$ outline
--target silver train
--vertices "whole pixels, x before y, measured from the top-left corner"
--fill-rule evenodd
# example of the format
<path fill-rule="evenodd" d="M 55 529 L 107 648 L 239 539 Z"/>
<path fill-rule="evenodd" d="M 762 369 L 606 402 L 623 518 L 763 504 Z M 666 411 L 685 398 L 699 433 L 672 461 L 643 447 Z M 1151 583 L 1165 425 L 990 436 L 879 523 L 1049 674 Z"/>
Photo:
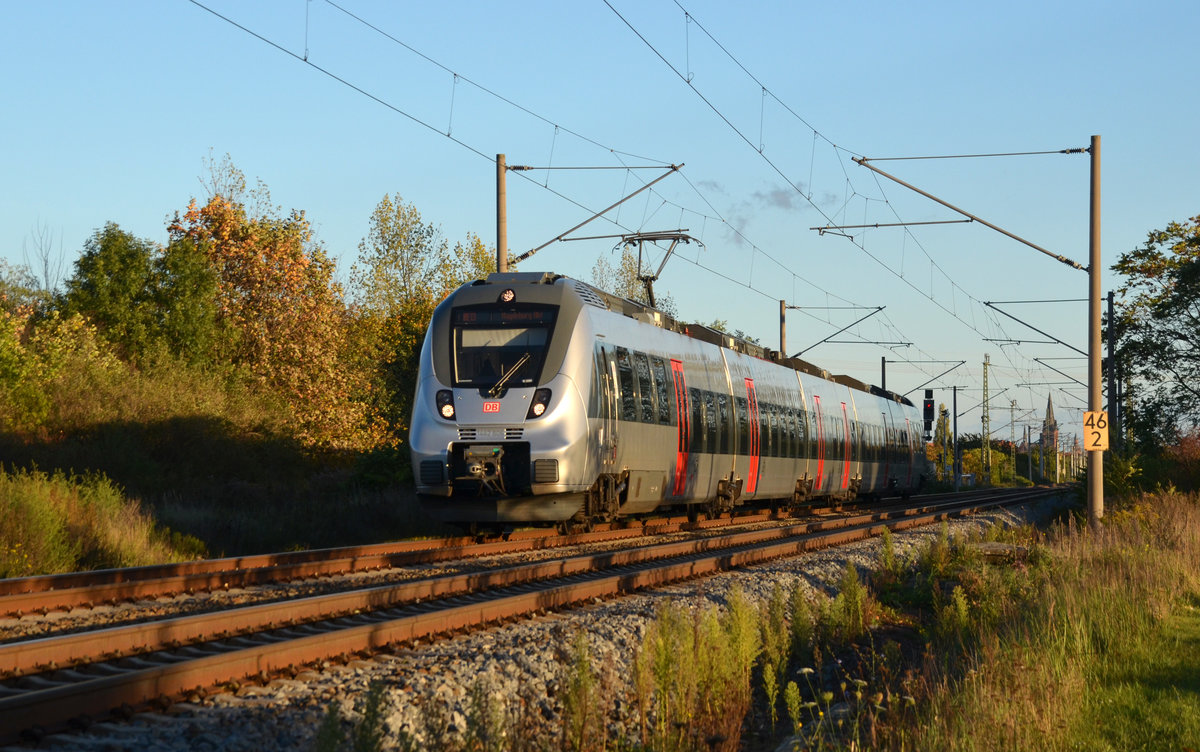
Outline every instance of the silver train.
<path fill-rule="evenodd" d="M 423 345 L 410 434 L 412 463 L 420 501 L 440 520 L 471 523 L 590 523 L 667 508 L 685 509 L 690 517 L 721 514 L 745 503 L 798 504 L 817 498 L 848 499 L 858 495 L 907 494 L 922 485 L 926 470 L 918 409 L 903 397 L 697 325 L 683 325 L 650 308 L 606 293 L 579 281 L 547 273 L 494 274 L 459 288 L 436 308 Z"/>

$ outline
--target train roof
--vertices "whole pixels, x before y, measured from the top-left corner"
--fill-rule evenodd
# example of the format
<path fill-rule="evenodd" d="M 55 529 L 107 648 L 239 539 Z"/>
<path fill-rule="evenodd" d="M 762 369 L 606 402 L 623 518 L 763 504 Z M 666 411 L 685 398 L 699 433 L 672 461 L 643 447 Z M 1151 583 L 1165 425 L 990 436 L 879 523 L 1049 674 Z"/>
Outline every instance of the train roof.
<path fill-rule="evenodd" d="M 548 272 L 507 272 L 490 274 L 485 280 L 477 280 L 472 285 L 520 285 L 524 284 L 553 285 L 563 282 L 570 284 L 584 303 L 616 312 L 642 322 L 675 332 L 740 353 L 774 363 L 886 399 L 911 406 L 912 402 L 902 395 L 861 381 L 847 375 L 836 375 L 814 364 L 799 358 L 788 358 L 785 354 L 701 324 L 681 322 L 659 310 L 640 302 L 612 294 L 576 279 Z"/>

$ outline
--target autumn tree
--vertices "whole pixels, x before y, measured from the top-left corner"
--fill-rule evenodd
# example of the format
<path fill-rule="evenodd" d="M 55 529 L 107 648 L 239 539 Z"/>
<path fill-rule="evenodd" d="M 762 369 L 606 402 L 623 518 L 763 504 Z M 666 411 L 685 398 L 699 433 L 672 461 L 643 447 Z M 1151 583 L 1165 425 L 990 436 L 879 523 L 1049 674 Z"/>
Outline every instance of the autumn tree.
<path fill-rule="evenodd" d="M 293 210 L 285 215 L 261 199 L 252 214 L 234 190 L 232 196 L 216 193 L 201 207 L 194 199 L 182 216 L 177 215 L 169 227 L 172 244 L 189 243 L 203 255 L 215 275 L 215 297 L 219 322 L 234 332 L 228 344 L 229 361 L 246 369 L 285 398 L 296 417 L 298 438 L 308 443 L 338 448 L 361 448 L 371 444 L 375 436 L 360 396 L 359 374 L 347 366 L 342 350 L 348 321 L 342 289 L 334 280 L 335 265 L 315 238 L 303 211 Z M 266 194 L 260 182 L 258 196 Z"/>
<path fill-rule="evenodd" d="M 1170 222 L 1165 229 L 1152 231 L 1141 247 L 1123 254 L 1112 268 L 1127 278 L 1119 290 L 1121 305 L 1115 324 L 1120 343 L 1117 355 L 1119 365 L 1136 385 L 1132 389 L 1137 405 L 1130 418 L 1138 435 L 1144 443 L 1160 446 L 1174 442 L 1183 426 L 1200 426 L 1200 215 L 1183 222 Z"/>
<path fill-rule="evenodd" d="M 397 196 L 385 195 L 372 212 L 367 236 L 359 243 L 359 256 L 351 271 L 358 345 L 361 357 L 375 372 L 375 409 L 384 416 L 396 437 L 402 436 L 410 420 L 420 350 L 435 306 L 452 290 L 474 279 L 482 278 L 495 269 L 494 256 L 478 236 L 469 235 L 467 241 L 451 246 L 438 227 L 424 221 L 417 209 Z"/>

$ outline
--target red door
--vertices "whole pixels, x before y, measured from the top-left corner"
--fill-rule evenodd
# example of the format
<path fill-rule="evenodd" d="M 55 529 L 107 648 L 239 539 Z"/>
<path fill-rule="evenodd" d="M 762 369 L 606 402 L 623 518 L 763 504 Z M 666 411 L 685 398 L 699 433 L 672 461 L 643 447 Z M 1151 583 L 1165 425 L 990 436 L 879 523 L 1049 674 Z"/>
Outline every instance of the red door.
<path fill-rule="evenodd" d="M 843 490 L 847 489 L 850 472 L 851 460 L 851 434 L 846 402 L 841 403 L 842 410 L 844 437 L 844 463 L 841 484 Z"/>
<path fill-rule="evenodd" d="M 817 463 L 815 490 L 820 491 L 822 488 L 824 464 L 825 446 L 825 430 L 819 396 L 815 394 L 813 397 L 816 415 Z"/>
<path fill-rule="evenodd" d="M 682 496 L 685 492 L 686 486 L 690 439 L 689 408 L 685 378 L 681 361 L 672 359 L 671 364 L 676 398 L 677 440 L 677 456 L 672 494 L 676 496 Z"/>
<path fill-rule="evenodd" d="M 760 435 L 759 414 L 754 384 L 752 379 L 745 377 L 749 416 L 749 428 L 750 444 L 748 449 L 749 457 L 749 468 L 746 492 L 755 493 L 759 473 L 760 455 L 761 451 L 760 442 Z"/>

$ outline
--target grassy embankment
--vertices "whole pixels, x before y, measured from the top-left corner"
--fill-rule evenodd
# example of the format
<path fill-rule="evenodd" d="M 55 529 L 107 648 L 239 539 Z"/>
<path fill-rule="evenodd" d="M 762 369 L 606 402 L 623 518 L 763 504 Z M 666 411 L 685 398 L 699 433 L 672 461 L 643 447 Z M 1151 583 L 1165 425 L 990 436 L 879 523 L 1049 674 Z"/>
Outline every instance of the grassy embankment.
<path fill-rule="evenodd" d="M 534 740 L 520 702 L 507 703 L 485 687 L 472 688 L 476 704 L 465 729 L 450 732 L 440 701 L 426 698 L 423 729 L 390 740 L 404 747 L 444 750 L 627 749 L 668 750 L 773 749 L 790 737 L 793 749 L 986 750 L 1200 749 L 1200 497 L 1164 491 L 1112 506 L 1100 533 L 1069 523 L 1045 532 L 1033 528 L 991 529 L 974 540 L 951 540 L 946 534 L 901 558 L 887 536 L 876 568 L 864 577 L 848 567 L 833 598 L 777 591 L 771 601 L 757 608 L 735 592 L 726 609 L 694 612 L 668 605 L 644 635 L 632 682 L 617 678 L 590 659 L 586 633 L 581 633 L 561 678 L 559 731 L 551 742 Z M 345 719 L 331 712 L 317 748 L 338 749 L 338 740 L 353 732 L 357 749 L 375 749 L 385 738 L 378 690 L 366 698 L 367 719 Z M 617 702 L 636 711 L 639 729 L 629 738 L 612 733 L 605 721 Z"/>
<path fill-rule="evenodd" d="M 366 543 L 440 530 L 413 507 L 405 460 L 394 450 L 362 455 L 306 447 L 291 437 L 288 412 L 278 399 L 244 376 L 196 369 L 172 362 L 137 368 L 111 358 L 80 355 L 76 349 L 47 375 L 22 382 L 25 392 L 4 394 L 8 413 L 0 419 L 0 577 L 155 563 L 190 558 Z"/>

